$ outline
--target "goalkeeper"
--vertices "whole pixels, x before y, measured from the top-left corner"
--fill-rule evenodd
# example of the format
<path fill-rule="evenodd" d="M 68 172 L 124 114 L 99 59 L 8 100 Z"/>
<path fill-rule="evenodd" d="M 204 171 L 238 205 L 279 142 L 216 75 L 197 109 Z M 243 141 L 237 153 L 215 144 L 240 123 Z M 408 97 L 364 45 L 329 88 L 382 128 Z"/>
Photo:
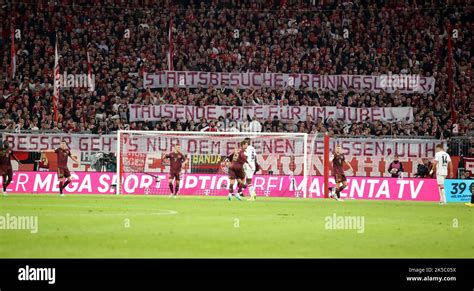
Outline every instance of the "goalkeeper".
<path fill-rule="evenodd" d="M 183 167 L 185 166 L 188 160 L 186 155 L 181 152 L 181 144 L 175 144 L 174 148 L 174 152 L 165 155 L 163 159 L 169 159 L 170 161 L 169 186 L 171 192 L 170 197 L 176 198 L 178 193 L 181 177 Z M 175 186 L 173 184 L 173 179 L 175 182 Z M 173 187 L 174 186 L 174 190 Z"/>

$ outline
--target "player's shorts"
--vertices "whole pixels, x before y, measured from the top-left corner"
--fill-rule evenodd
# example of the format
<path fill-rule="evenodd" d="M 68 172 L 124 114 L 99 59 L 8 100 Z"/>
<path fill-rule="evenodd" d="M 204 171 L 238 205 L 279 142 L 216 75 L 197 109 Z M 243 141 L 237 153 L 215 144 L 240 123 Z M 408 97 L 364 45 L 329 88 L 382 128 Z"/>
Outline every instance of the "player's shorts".
<path fill-rule="evenodd" d="M 181 172 L 170 172 L 169 177 L 169 179 L 176 179 L 174 180 L 180 181 L 181 179 Z"/>
<path fill-rule="evenodd" d="M 245 178 L 248 179 L 252 179 L 255 171 L 248 165 L 246 164 L 245 163 L 244 168 Z"/>
<path fill-rule="evenodd" d="M 58 171 L 58 178 L 67 178 L 71 177 L 71 176 L 70 172 L 68 168 L 58 168 L 57 173 Z"/>
<path fill-rule="evenodd" d="M 12 177 L 13 175 L 13 171 L 11 166 L 0 166 L 0 175 L 6 175 Z"/>
<path fill-rule="evenodd" d="M 341 183 L 347 181 L 347 179 L 345 175 L 343 174 L 335 174 L 335 182 L 337 183 Z"/>
<path fill-rule="evenodd" d="M 245 174 L 243 168 L 236 168 L 230 167 L 229 170 L 229 179 L 234 179 L 232 180 L 239 179 L 245 179 Z"/>
<path fill-rule="evenodd" d="M 439 185 L 444 185 L 444 182 L 446 178 L 446 175 L 436 175 L 437 183 Z"/>

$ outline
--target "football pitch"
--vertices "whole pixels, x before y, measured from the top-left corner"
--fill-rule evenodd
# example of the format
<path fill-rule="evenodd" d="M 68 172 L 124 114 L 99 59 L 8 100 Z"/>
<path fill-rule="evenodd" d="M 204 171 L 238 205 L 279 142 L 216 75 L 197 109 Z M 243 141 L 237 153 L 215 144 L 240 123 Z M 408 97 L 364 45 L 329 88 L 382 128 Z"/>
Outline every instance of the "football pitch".
<path fill-rule="evenodd" d="M 0 198 L 0 217 L 7 218 L 25 216 L 37 217 L 37 231 L 13 229 L 0 229 L 0 258 L 220 258 L 261 258 L 265 257 L 276 258 L 288 257 L 309 258 L 404 258 L 412 257 L 433 258 L 459 257 L 472 258 L 474 254 L 474 210 L 458 203 L 441 206 L 436 203 L 348 200 L 342 202 L 326 199 L 259 198 L 256 202 L 229 200 L 224 197 L 209 197 L 183 196 L 175 199 L 164 196 L 140 195 L 107 196 L 103 195 L 24 195 L 11 195 Z"/>

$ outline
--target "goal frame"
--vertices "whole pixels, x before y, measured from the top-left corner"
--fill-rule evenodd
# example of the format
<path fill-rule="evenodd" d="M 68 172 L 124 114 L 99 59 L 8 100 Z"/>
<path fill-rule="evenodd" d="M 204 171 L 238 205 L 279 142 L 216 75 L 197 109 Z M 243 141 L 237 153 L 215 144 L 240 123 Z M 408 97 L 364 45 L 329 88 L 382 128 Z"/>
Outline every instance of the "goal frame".
<path fill-rule="evenodd" d="M 122 168 L 121 161 L 121 134 L 143 134 L 172 135 L 176 134 L 187 135 L 213 135 L 217 136 L 222 135 L 232 135 L 253 136 L 257 135 L 264 136 L 273 136 L 277 135 L 281 136 L 302 137 L 304 142 L 303 155 L 304 162 L 303 173 L 303 197 L 307 198 L 308 172 L 308 133 L 290 133 L 286 132 L 282 133 L 274 132 L 220 132 L 182 131 L 164 131 L 142 130 L 117 130 L 116 155 L 116 161 L 117 165 L 116 170 L 116 195 L 120 195 L 122 186 L 121 173 Z"/>

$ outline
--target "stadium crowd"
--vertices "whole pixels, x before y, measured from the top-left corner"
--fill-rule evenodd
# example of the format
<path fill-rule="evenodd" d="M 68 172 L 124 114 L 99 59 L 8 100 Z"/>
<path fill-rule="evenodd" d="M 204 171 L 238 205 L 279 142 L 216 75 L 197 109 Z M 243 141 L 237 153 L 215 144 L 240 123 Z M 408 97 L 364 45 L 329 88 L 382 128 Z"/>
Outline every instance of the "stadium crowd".
<path fill-rule="evenodd" d="M 472 35 L 471 7 L 467 1 L 455 1 L 450 9 L 439 9 L 447 4 L 443 1 L 304 1 L 300 0 L 182 1 L 127 1 L 78 1 L 64 0 L 57 3 L 41 0 L 6 5 L 0 11 L 1 22 L 0 45 L 2 60 L 0 86 L 0 129 L 15 130 L 58 130 L 66 132 L 106 133 L 119 129 L 198 130 L 305 132 L 311 133 L 329 131 L 335 134 L 350 135 L 433 136 L 445 138 L 474 132 L 473 95 L 471 81 L 473 59 L 471 55 Z M 142 86 L 142 73 L 167 70 L 168 30 L 171 15 L 173 20 L 173 62 L 175 70 L 239 72 L 263 72 L 372 75 L 387 74 L 417 74 L 436 77 L 435 94 L 416 94 L 357 92 L 351 90 L 327 91 L 290 90 L 286 92 L 271 89 L 225 90 L 210 88 L 150 90 Z M 128 104 L 243 105 L 280 103 L 286 105 L 371 107 L 413 106 L 414 110 L 414 123 L 363 122 L 348 124 L 333 119 L 296 122 L 273 119 L 237 122 L 224 115 L 217 120 L 183 121 L 128 122 Z M 54 48 L 57 33 L 61 73 L 83 74 L 88 72 L 87 52 L 90 56 L 96 89 L 91 92 L 86 88 L 61 88 L 58 123 L 53 121 L 52 111 Z M 453 86 L 457 121 L 452 121 L 448 92 L 447 24 L 456 29 L 456 35 L 453 39 Z M 20 29 L 21 37 L 15 40 L 16 58 L 16 77 L 11 80 L 10 27 Z"/>

